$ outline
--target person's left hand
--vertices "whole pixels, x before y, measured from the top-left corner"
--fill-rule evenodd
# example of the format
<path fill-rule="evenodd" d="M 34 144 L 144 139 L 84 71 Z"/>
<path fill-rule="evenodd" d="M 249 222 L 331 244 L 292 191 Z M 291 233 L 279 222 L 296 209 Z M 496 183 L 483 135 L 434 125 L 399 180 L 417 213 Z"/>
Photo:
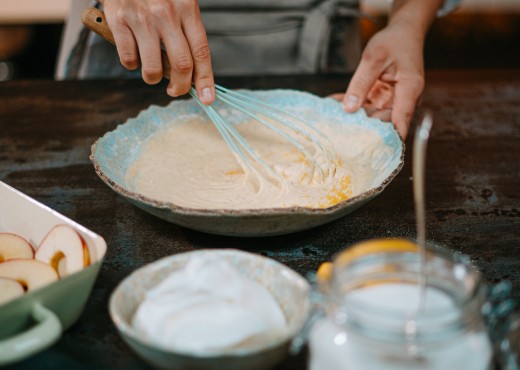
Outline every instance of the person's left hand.
<path fill-rule="evenodd" d="M 390 25 L 372 37 L 364 51 L 359 65 L 351 80 L 344 96 L 333 95 L 337 99 L 342 98 L 344 109 L 348 112 L 356 112 L 360 107 L 364 107 L 369 115 L 385 120 L 391 119 L 402 138 L 406 138 L 415 107 L 424 87 L 423 47 L 424 37 L 404 24 L 395 23 Z"/>

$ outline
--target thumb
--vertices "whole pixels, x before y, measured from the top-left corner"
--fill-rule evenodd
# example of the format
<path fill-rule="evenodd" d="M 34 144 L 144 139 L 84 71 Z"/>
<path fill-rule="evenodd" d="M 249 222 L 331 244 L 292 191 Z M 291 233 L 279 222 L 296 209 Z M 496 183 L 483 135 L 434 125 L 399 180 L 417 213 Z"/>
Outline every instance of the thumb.
<path fill-rule="evenodd" d="M 343 100 L 343 107 L 348 112 L 355 112 L 362 106 L 371 88 L 377 80 L 381 73 L 380 66 L 370 62 L 362 60 L 350 82 Z"/>

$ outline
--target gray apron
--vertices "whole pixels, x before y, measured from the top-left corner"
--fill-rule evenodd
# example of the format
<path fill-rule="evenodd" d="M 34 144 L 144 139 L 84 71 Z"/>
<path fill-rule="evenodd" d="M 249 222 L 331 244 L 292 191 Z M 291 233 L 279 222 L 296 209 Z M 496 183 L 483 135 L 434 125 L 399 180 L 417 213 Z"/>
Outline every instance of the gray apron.
<path fill-rule="evenodd" d="M 249 74 L 283 74 L 352 71 L 358 63 L 361 51 L 361 45 L 357 1 L 324 0 L 320 1 L 301 0 L 255 1 L 241 1 L 241 7 L 232 0 L 200 0 L 200 5 L 212 55 L 213 66 L 218 73 L 226 75 Z"/>
<path fill-rule="evenodd" d="M 323 72 L 352 72 L 358 64 L 361 53 L 358 0 L 198 0 L 210 47 L 214 72 L 216 76 L 237 75 L 289 74 L 301 74 Z M 83 30 L 67 62 L 65 76 L 69 78 L 131 77 L 140 75 L 139 71 L 128 71 L 120 65 L 116 49 L 97 36 Z"/>

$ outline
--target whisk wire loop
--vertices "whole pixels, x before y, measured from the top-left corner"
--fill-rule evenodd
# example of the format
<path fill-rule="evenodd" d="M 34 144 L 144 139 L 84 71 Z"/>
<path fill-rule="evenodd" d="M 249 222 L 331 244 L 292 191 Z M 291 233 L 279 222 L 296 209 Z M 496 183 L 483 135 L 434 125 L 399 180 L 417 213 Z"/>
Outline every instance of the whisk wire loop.
<path fill-rule="evenodd" d="M 214 124 L 228 146 L 240 161 L 243 161 L 246 166 L 258 175 L 262 175 L 251 161 L 249 156 L 255 160 L 271 177 L 280 182 L 282 186 L 285 186 L 285 180 L 268 165 L 251 147 L 238 131 L 231 125 L 218 113 L 214 107 L 203 104 L 197 96 L 196 91 L 192 86 L 189 93 L 198 103 Z"/>
<path fill-rule="evenodd" d="M 265 126 L 284 138 L 289 143 L 295 147 L 312 163 L 314 170 L 318 172 L 322 183 L 335 174 L 336 156 L 331 142 L 326 136 L 310 124 L 295 116 L 247 95 L 216 85 L 216 97 L 233 108 Z M 283 188 L 287 186 L 286 180 L 261 158 L 238 131 L 212 106 L 208 106 L 202 103 L 197 95 L 196 90 L 192 87 L 189 93 L 194 98 L 211 120 L 231 150 L 235 155 L 240 165 L 253 171 L 256 175 L 263 176 L 255 164 L 259 164 L 261 169 L 271 177 L 279 182 Z M 275 122 L 297 133 L 307 140 L 323 153 L 327 165 L 325 169 L 302 143 L 290 136 L 287 132 L 273 124 Z M 329 145 L 330 150 L 324 146 L 322 140 Z"/>
<path fill-rule="evenodd" d="M 314 126 L 301 117 L 297 117 L 289 112 L 284 111 L 261 100 L 252 97 L 246 94 L 237 92 L 216 84 L 217 96 L 220 100 L 225 101 L 228 97 L 237 103 L 239 107 L 235 107 L 261 123 L 272 129 L 276 132 L 281 135 L 299 150 L 310 160 L 320 173 L 323 181 L 326 176 L 324 169 L 316 161 L 315 157 L 296 140 L 266 121 L 248 111 L 241 106 L 246 107 L 260 114 L 293 130 L 318 147 L 325 156 L 327 163 L 334 165 L 327 171 L 330 178 L 334 175 L 334 166 L 337 162 L 337 158 L 330 139 Z M 329 149 L 324 146 L 323 141 L 327 144 Z"/>
<path fill-rule="evenodd" d="M 291 137 L 286 133 L 273 125 L 263 118 L 255 114 L 256 113 L 267 116 L 267 118 L 276 119 L 281 122 L 283 117 L 279 117 L 266 113 L 264 110 L 246 102 L 239 102 L 237 105 L 235 98 L 229 98 L 225 96 L 219 96 L 219 99 L 225 102 L 234 108 L 266 126 L 287 140 L 291 144 L 297 148 L 308 159 L 313 163 L 314 168 L 318 169 L 318 171 L 322 180 L 326 178 L 325 172 L 321 166 L 317 162 L 313 155 L 300 143 Z"/>

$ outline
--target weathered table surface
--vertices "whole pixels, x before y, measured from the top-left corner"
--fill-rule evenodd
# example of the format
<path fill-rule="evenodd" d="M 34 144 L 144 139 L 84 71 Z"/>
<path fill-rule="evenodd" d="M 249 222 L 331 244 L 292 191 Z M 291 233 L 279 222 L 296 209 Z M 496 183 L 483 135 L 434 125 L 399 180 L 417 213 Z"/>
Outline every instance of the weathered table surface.
<path fill-rule="evenodd" d="M 86 82 L 15 81 L 0 83 L 0 179 L 91 229 L 106 239 L 108 252 L 90 298 L 80 319 L 54 346 L 14 366 L 23 369 L 138 369 L 147 367 L 118 336 L 108 316 L 107 304 L 110 293 L 120 281 L 137 268 L 164 256 L 200 248 L 234 247 L 269 256 L 286 264 L 302 274 L 313 271 L 337 251 L 364 239 L 395 236 L 414 237 L 415 231 L 411 174 L 411 150 L 407 151 L 404 168 L 381 195 L 350 215 L 324 226 L 296 234 L 277 237 L 248 239 L 214 236 L 184 229 L 158 219 L 134 207 L 115 194 L 97 177 L 89 160 L 90 146 L 100 136 L 152 104 L 165 105 L 171 99 L 164 94 L 164 85 L 150 87 L 139 81 L 90 81 Z M 422 105 L 434 111 L 434 125 L 428 150 L 427 181 L 427 215 L 429 239 L 469 255 L 490 283 L 509 278 L 514 283 L 514 297 L 520 300 L 520 71 L 450 71 L 429 73 Z M 323 95 L 344 90 L 347 82 L 346 76 L 295 76 L 270 78 L 231 78 L 218 80 L 222 85 L 234 88 L 295 88 Z M 286 360 L 278 369 L 304 369 L 306 360 L 303 354 Z M 413 132 L 406 141 L 410 149 Z"/>

